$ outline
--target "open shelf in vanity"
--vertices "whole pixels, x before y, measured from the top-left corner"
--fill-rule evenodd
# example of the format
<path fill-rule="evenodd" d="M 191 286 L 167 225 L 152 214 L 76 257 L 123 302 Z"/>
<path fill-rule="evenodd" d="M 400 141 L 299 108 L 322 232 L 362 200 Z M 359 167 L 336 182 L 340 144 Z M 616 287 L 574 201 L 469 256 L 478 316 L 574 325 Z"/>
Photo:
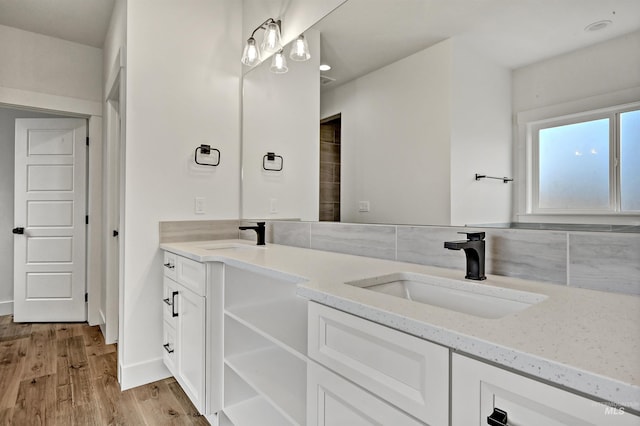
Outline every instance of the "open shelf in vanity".
<path fill-rule="evenodd" d="M 296 283 L 227 266 L 225 272 L 224 317 L 224 410 L 219 419 L 221 425 L 303 425 L 306 421 L 307 302 L 295 295 Z"/>

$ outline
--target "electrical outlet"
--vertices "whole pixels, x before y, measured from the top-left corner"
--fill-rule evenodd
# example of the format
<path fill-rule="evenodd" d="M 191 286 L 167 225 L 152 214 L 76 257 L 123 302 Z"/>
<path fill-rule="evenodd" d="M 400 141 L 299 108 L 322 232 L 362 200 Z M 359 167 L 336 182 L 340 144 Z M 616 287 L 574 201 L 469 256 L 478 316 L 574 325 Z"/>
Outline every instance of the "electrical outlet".
<path fill-rule="evenodd" d="M 277 203 L 277 199 L 273 198 L 271 198 L 270 201 L 270 207 L 269 212 L 272 214 L 274 214 L 278 212 Z"/>
<path fill-rule="evenodd" d="M 359 212 L 369 212 L 370 210 L 370 205 L 369 201 L 359 201 Z"/>
<path fill-rule="evenodd" d="M 195 214 L 204 214 L 205 212 L 205 198 L 203 197 L 195 197 L 194 210 Z"/>

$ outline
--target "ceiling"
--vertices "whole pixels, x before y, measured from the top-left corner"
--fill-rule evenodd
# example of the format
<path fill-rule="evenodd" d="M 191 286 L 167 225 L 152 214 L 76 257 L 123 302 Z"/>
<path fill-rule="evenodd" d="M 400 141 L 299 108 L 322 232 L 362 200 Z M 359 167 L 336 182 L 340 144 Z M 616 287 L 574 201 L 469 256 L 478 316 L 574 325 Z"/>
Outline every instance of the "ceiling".
<path fill-rule="evenodd" d="M 315 26 L 321 33 L 321 61 L 330 64 L 334 69 L 322 74 L 337 80 L 331 87 L 365 74 L 451 37 L 463 40 L 480 53 L 492 58 L 498 63 L 513 69 L 629 33 L 640 29 L 640 0 L 349 0 Z M 599 31 L 584 31 L 588 25 L 601 20 L 611 20 L 611 25 Z"/>
<path fill-rule="evenodd" d="M 506 67 L 515 68 L 625 34 L 640 29 L 640 0 L 349 0 L 317 25 L 322 34 L 322 60 L 331 64 L 334 69 L 324 74 L 343 82 L 367 73 L 451 37 L 458 37 Z M 102 48 L 115 0 L 0 0 L 0 24 L 95 47 Z M 611 20 L 613 25 L 596 32 L 583 31 L 586 26 L 599 20 Z"/>
<path fill-rule="evenodd" d="M 115 0 L 0 0 L 0 25 L 8 26 L 98 48 L 102 47 L 107 31 Z"/>

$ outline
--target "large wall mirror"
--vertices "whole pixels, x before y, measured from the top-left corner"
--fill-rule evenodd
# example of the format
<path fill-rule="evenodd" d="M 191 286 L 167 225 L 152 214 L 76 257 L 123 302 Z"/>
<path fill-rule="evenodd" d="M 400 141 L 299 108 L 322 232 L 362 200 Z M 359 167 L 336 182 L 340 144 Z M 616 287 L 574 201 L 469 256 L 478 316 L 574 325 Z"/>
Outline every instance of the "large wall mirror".
<path fill-rule="evenodd" d="M 625 37 L 637 37 L 640 26 L 640 1 L 621 0 L 348 0 L 305 32 L 313 58 L 309 62 L 289 62 L 287 74 L 271 74 L 269 60 L 246 73 L 243 81 L 242 218 L 321 220 L 349 222 L 436 225 L 485 224 L 511 222 L 519 200 L 518 181 L 475 179 L 475 174 L 510 178 L 517 174 L 517 155 L 514 149 L 514 115 L 541 104 L 540 95 L 551 89 L 532 86 L 523 91 L 513 79 L 520 74 L 535 82 L 534 72 L 544 73 L 557 68 L 545 68 L 546 62 Z M 320 64 L 329 65 L 331 70 L 319 71 Z M 581 90 L 577 81 L 572 96 Z"/>

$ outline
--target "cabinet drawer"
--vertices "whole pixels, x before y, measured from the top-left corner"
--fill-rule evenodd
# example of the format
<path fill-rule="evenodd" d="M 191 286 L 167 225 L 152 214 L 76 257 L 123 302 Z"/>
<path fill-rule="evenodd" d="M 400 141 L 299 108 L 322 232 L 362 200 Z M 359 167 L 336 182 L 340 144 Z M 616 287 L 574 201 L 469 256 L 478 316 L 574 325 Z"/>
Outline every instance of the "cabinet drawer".
<path fill-rule="evenodd" d="M 168 277 L 175 280 L 176 278 L 176 261 L 177 255 L 166 251 L 165 250 L 163 264 L 164 276 Z"/>
<path fill-rule="evenodd" d="M 311 358 L 393 404 L 401 409 L 431 425 L 448 425 L 449 363 L 449 352 L 446 348 L 369 321 L 310 301 L 309 306 L 309 319 L 308 354 Z"/>
<path fill-rule="evenodd" d="M 200 263 L 180 256 L 176 256 L 176 268 L 175 266 L 176 276 L 175 280 L 200 296 L 205 296 L 206 267 L 204 263 Z"/>
<path fill-rule="evenodd" d="M 578 425 L 640 426 L 640 418 L 609 405 L 591 400 L 537 381 L 455 353 L 452 357 L 452 426 L 464 426 L 472 424 L 487 424 L 487 419 L 497 408 L 507 413 L 509 425 L 543 425 L 547 426 Z"/>
<path fill-rule="evenodd" d="M 163 359 L 164 363 L 172 374 L 174 377 L 177 373 L 176 364 L 177 354 L 175 349 L 177 344 L 176 333 L 174 327 L 169 322 L 163 321 L 163 338 L 162 342 L 163 344 Z"/>
<path fill-rule="evenodd" d="M 177 317 L 178 307 L 177 305 L 178 301 L 178 284 L 171 279 L 165 276 L 163 279 L 163 297 L 162 301 L 163 317 L 165 321 L 170 323 L 175 326 L 175 318 Z"/>
<path fill-rule="evenodd" d="M 405 426 L 416 426 L 424 424 L 393 406 L 367 392 L 310 360 L 307 366 L 307 426 L 365 426 L 382 425 Z"/>

